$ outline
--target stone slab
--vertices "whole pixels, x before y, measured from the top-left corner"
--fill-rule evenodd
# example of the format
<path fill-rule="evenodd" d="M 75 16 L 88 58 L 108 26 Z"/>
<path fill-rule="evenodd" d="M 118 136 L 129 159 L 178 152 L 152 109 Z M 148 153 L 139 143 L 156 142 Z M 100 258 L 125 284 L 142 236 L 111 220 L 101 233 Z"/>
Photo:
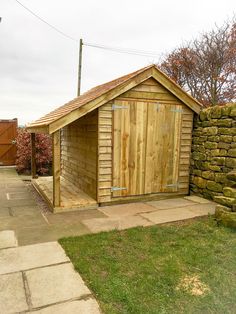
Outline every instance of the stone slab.
<path fill-rule="evenodd" d="M 213 202 L 208 202 L 210 203 L 202 204 L 198 204 L 191 206 L 188 207 L 188 210 L 195 213 L 198 216 L 204 216 L 210 214 L 215 214 L 215 209 L 217 204 Z"/>
<path fill-rule="evenodd" d="M 90 233 L 89 229 L 81 223 L 77 222 L 79 223 L 77 223 L 73 225 L 68 224 L 62 225 L 48 225 L 21 229 L 17 230 L 17 236 L 19 245 L 27 245 L 39 243 L 52 241 L 56 241 L 61 238 L 63 237 L 74 236 L 78 236 Z"/>
<path fill-rule="evenodd" d="M 21 216 L 30 215 L 41 215 L 39 207 L 35 205 L 31 205 L 33 206 L 18 206 L 12 207 L 12 212 L 13 216 L 17 216 L 17 217 Z"/>
<path fill-rule="evenodd" d="M 110 231 L 115 229 L 120 230 L 126 229 L 139 226 L 149 226 L 153 224 L 149 221 L 140 216 L 125 216 L 127 217 L 117 218 L 96 218 L 87 220 L 83 220 L 82 222 L 91 232 L 96 233 L 104 231 Z"/>
<path fill-rule="evenodd" d="M 15 247 L 18 245 L 17 240 L 15 234 L 15 232 L 11 230 L 3 230 L 5 231 L 0 231 L 0 249 L 6 248 Z"/>
<path fill-rule="evenodd" d="M 199 203 L 202 204 L 208 203 L 212 203 L 211 201 L 202 197 L 197 196 L 193 195 L 189 196 L 184 197 L 184 199 L 189 200 L 193 202 Z"/>
<path fill-rule="evenodd" d="M 0 278 L 0 313 L 4 314 L 13 313 L 17 313 L 28 310 L 28 306 L 26 300 L 23 280 L 22 273 L 18 272 L 13 274 L 1 275 Z"/>
<path fill-rule="evenodd" d="M 142 214 L 140 215 L 144 217 L 147 219 L 156 224 L 166 223 L 171 222 L 184 220 L 193 218 L 198 217 L 205 216 L 209 214 L 214 214 L 215 212 L 215 205 L 214 203 L 210 203 L 208 204 L 197 204 L 189 206 L 182 207 L 170 209 L 156 211 L 156 212 Z"/>
<path fill-rule="evenodd" d="M 1 201 L 1 206 L 6 207 L 24 206 L 36 206 L 36 201 L 33 199 L 29 198 L 27 199 L 21 199 L 15 200 L 11 199 L 9 200 L 5 200 Z"/>
<path fill-rule="evenodd" d="M 35 314 L 33 313 L 42 314 L 67 314 L 65 313 L 72 314 L 80 314 L 78 313 L 85 314 L 101 314 L 101 311 L 99 310 L 99 306 L 95 299 L 91 299 L 82 300 L 78 300 L 64 303 L 50 306 L 40 310 L 31 312 L 29 313 Z"/>
<path fill-rule="evenodd" d="M 171 199 L 168 199 L 156 201 L 152 201 L 145 203 L 152 206 L 153 206 L 157 209 L 168 209 L 181 207 L 186 206 L 193 205 L 193 202 L 189 200 L 187 200 L 183 198 L 175 198 Z"/>
<path fill-rule="evenodd" d="M 131 203 L 129 204 L 116 205 L 101 207 L 100 206 L 99 211 L 111 218 L 129 216 L 135 215 L 139 213 L 150 212 L 157 209 L 154 207 L 144 203 Z"/>
<path fill-rule="evenodd" d="M 33 308 L 40 307 L 52 304 L 59 302 L 66 301 L 75 298 L 80 298 L 87 295 L 91 295 L 89 289 L 87 288 L 79 274 L 75 271 L 71 263 L 52 266 L 26 271 L 26 276 L 29 287 L 31 294 L 31 299 Z"/>
<path fill-rule="evenodd" d="M 43 226 L 48 225 L 48 224 L 41 214 L 39 213 L 35 213 L 35 215 L 29 215 L 15 216 L 5 217 L 1 218 L 0 229 L 1 230 L 13 230 L 17 231 L 17 230 L 26 228 Z M 14 209 L 11 209 L 12 213 L 14 212 Z"/>
<path fill-rule="evenodd" d="M 47 213 L 47 218 L 50 224 L 55 225 L 61 225 L 74 224 L 82 220 L 95 218 L 99 218 L 106 217 L 102 212 L 96 209 L 88 209 L 84 210 L 79 210 L 70 212 L 56 213 Z"/>
<path fill-rule="evenodd" d="M 160 224 L 165 223 L 177 221 L 188 219 L 196 217 L 196 215 L 195 213 L 188 210 L 187 207 L 182 207 L 178 208 L 177 208 L 162 210 L 150 213 L 141 214 L 141 216 L 145 217 L 147 219 L 156 224 Z"/>
<path fill-rule="evenodd" d="M 49 243 L 44 243 L 13 248 L 5 249 L 0 250 L 0 274 L 4 274 L 9 273 L 26 270 L 39 267 L 61 263 L 70 261 L 69 259 L 60 245 L 56 242 L 47 242 Z"/>

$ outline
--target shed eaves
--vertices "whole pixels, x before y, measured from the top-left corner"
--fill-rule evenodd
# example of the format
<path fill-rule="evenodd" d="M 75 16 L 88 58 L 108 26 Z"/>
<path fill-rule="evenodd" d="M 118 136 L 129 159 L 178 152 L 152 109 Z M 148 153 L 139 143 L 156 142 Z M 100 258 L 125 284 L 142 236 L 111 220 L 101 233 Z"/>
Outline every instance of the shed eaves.
<path fill-rule="evenodd" d="M 202 106 L 199 102 L 186 92 L 170 78 L 156 67 L 153 63 L 152 65 L 143 68 L 109 82 L 93 88 L 76 98 L 39 119 L 27 125 L 27 129 L 32 132 L 39 132 L 52 133 L 77 119 L 88 112 L 95 109 L 104 103 L 109 101 L 123 93 L 129 89 L 140 83 L 147 78 L 152 77 L 156 80 L 184 103 L 192 110 L 197 113 L 199 113 Z"/>
<path fill-rule="evenodd" d="M 145 70 L 155 66 L 154 64 L 149 66 L 145 67 L 136 71 L 123 76 L 116 79 L 95 87 L 89 90 L 80 96 L 79 96 L 67 103 L 57 108 L 53 111 L 47 114 L 41 118 L 27 125 L 27 127 L 35 127 L 46 126 L 76 109 L 80 108 L 80 107 L 102 95 L 123 83 L 128 80 L 134 77 Z"/>

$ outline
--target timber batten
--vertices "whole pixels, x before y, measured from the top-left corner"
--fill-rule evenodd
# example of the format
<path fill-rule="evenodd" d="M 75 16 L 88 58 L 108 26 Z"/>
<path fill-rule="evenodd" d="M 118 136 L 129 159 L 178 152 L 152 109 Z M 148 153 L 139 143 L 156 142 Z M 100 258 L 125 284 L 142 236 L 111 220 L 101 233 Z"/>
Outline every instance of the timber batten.
<path fill-rule="evenodd" d="M 81 197 L 76 200 L 78 209 L 84 208 L 83 204 L 91 205 L 144 200 L 159 199 L 189 194 L 189 173 L 193 118 L 194 112 L 199 112 L 200 108 L 199 103 L 181 89 L 154 66 L 150 66 L 122 78 L 100 86 L 81 96 L 68 104 L 68 109 L 65 105 L 29 127 L 29 131 L 38 130 L 46 130 L 53 135 L 53 202 L 53 207 L 57 209 L 63 207 L 61 181 L 65 189 L 65 182 Z M 42 185 L 38 189 L 43 189 Z"/>

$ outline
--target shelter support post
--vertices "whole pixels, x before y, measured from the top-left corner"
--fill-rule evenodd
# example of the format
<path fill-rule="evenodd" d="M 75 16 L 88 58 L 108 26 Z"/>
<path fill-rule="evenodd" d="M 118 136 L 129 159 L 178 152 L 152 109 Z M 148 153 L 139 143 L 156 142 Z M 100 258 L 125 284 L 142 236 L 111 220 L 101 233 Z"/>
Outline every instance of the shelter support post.
<path fill-rule="evenodd" d="M 53 161 L 53 206 L 55 207 L 59 207 L 60 205 L 60 160 L 60 150 L 61 152 L 60 143 L 60 129 L 52 134 Z"/>
<path fill-rule="evenodd" d="M 31 133 L 31 174 L 32 178 L 36 178 L 36 157 L 35 159 L 36 154 L 35 137 L 35 133 Z"/>

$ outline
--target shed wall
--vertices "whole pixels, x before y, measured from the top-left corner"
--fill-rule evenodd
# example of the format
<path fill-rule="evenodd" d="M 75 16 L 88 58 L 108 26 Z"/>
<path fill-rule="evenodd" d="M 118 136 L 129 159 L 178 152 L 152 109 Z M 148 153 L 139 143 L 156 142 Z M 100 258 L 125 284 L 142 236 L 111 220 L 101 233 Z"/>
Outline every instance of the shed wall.
<path fill-rule="evenodd" d="M 159 102 L 166 105 L 171 104 L 180 105 L 182 109 L 180 149 L 179 180 L 178 193 L 183 194 L 188 194 L 189 190 L 189 172 L 192 134 L 193 116 L 193 111 L 189 109 L 189 108 L 154 79 L 150 78 L 127 92 L 118 97 L 114 100 L 102 106 L 98 110 L 98 147 L 99 151 L 98 160 L 98 201 L 99 203 L 112 201 L 112 194 L 111 190 L 112 184 L 112 140 L 113 136 L 112 127 L 113 116 L 112 105 L 117 100 L 129 100 L 153 102 Z"/>
<path fill-rule="evenodd" d="M 98 111 L 96 110 L 92 112 L 63 128 L 61 132 L 61 175 L 66 179 L 75 185 L 90 196 L 96 199 L 97 195 L 97 148 L 98 134 L 97 130 L 98 120 Z"/>

